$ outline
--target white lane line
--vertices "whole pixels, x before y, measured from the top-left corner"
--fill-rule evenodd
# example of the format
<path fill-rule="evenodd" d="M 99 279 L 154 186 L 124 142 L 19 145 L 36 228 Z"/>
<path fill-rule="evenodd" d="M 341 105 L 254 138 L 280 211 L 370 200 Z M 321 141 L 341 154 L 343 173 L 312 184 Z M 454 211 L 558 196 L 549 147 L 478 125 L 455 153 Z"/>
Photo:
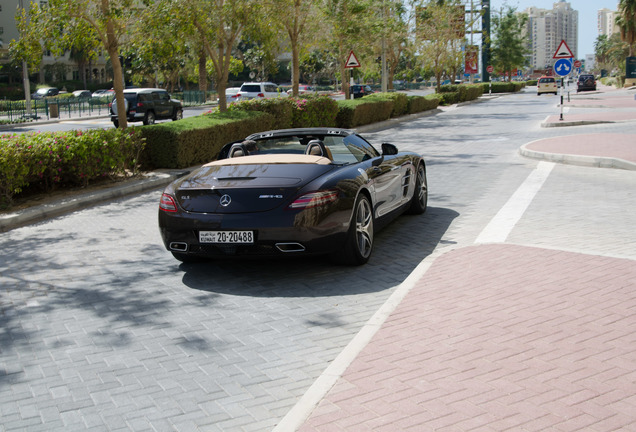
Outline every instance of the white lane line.
<path fill-rule="evenodd" d="M 499 243 L 504 242 L 514 227 L 518 222 L 550 174 L 555 164 L 555 163 L 542 161 L 538 165 L 536 169 L 528 176 L 524 182 L 515 192 L 478 236 L 475 243 Z"/>
<path fill-rule="evenodd" d="M 438 247 L 416 267 L 412 273 L 399 285 L 393 293 L 374 315 L 366 323 L 337 357 L 329 365 L 277 425 L 272 432 L 293 432 L 299 429 L 357 356 L 364 349 L 386 320 L 414 286 L 425 274 L 437 258 L 451 249 Z M 496 221 L 500 218 L 506 219 L 508 227 L 503 238 L 505 239 L 543 184 L 555 164 L 541 161 L 537 167 L 517 190 L 486 228 L 479 237 L 489 238 L 485 233 L 493 224 L 495 233 L 501 238 L 502 226 Z M 514 220 L 509 215 L 518 214 Z"/>
<path fill-rule="evenodd" d="M 347 368 L 371 340 L 389 316 L 396 308 L 408 293 L 424 275 L 436 258 L 443 254 L 437 247 L 429 256 L 425 258 L 397 288 L 387 300 L 367 322 L 335 359 L 329 365 L 273 430 L 272 432 L 292 432 L 298 430 L 343 374 Z M 444 249 L 445 253 L 449 249 Z"/>

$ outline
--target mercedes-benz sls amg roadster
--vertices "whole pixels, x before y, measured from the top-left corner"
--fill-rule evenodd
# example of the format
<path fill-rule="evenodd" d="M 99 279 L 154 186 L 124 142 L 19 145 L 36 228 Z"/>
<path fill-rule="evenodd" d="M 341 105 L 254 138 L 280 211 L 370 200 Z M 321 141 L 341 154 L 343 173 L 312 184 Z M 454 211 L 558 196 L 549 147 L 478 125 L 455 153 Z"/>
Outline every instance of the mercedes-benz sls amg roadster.
<path fill-rule="evenodd" d="M 216 160 L 206 164 L 170 184 L 162 194 L 159 207 L 159 227 L 164 244 L 177 260 L 186 262 L 210 258 L 229 257 L 310 255 L 330 255 L 338 262 L 350 265 L 361 265 L 367 262 L 373 250 L 375 232 L 402 213 L 422 214 L 426 211 L 428 197 L 425 160 L 414 152 L 399 152 L 396 146 L 383 142 L 380 152 L 366 140 L 351 130 L 332 128 L 308 128 L 267 131 L 250 135 L 244 140 L 225 145 Z"/>

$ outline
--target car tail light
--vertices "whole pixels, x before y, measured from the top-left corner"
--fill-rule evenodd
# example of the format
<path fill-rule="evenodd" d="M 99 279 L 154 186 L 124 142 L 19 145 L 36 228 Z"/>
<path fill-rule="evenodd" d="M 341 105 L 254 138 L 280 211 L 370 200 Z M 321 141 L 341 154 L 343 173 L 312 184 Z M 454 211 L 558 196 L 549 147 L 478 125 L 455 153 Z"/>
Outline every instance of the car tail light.
<path fill-rule="evenodd" d="M 162 210 L 168 212 L 176 212 L 177 210 L 177 205 L 173 197 L 169 195 L 164 193 L 161 198 L 160 203 L 160 210 Z"/>
<path fill-rule="evenodd" d="M 261 97 L 265 97 L 264 93 L 260 93 L 256 96 Z"/>
<path fill-rule="evenodd" d="M 295 209 L 303 209 L 321 206 L 327 204 L 331 203 L 336 201 L 338 197 L 338 192 L 334 190 L 324 191 L 314 192 L 303 195 L 299 197 L 290 204 L 288 208 Z"/>

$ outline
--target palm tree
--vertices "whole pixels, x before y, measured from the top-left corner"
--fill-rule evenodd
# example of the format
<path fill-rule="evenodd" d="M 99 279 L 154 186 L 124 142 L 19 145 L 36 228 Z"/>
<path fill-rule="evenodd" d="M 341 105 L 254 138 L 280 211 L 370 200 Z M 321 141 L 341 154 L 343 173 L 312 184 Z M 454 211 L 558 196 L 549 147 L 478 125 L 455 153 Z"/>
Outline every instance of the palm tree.
<path fill-rule="evenodd" d="M 619 14 L 616 19 L 616 23 L 619 27 L 621 32 L 621 39 L 629 45 L 629 56 L 631 57 L 635 55 L 636 35 L 636 0 L 619 0 L 618 8 Z"/>

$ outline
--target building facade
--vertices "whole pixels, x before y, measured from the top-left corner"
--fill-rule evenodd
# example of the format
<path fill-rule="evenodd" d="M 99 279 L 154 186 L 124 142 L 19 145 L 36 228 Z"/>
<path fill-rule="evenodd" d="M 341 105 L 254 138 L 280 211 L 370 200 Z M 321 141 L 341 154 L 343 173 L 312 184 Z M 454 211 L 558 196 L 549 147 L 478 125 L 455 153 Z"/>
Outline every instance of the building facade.
<path fill-rule="evenodd" d="M 618 12 L 605 8 L 598 10 L 598 18 L 597 22 L 599 35 L 605 35 L 609 38 L 614 34 L 620 34 L 620 29 L 615 22 Z"/>
<path fill-rule="evenodd" d="M 80 67 L 77 62 L 73 60 L 68 52 L 61 56 L 55 56 L 50 52 L 43 52 L 42 60 L 36 82 L 43 84 L 52 81 L 77 81 L 81 79 Z M 13 40 L 19 40 L 20 35 L 15 20 L 16 15 L 22 7 L 29 7 L 31 0 L 0 0 L 0 63 L 6 63 L 10 61 L 8 53 L 9 43 Z M 82 65 L 88 81 L 102 83 L 112 79 L 107 70 L 107 60 L 103 55 L 99 55 L 97 59 L 90 64 Z M 39 7 L 44 7 L 48 4 L 47 0 L 38 0 Z"/>
<path fill-rule="evenodd" d="M 576 58 L 578 49 L 578 11 L 572 9 L 569 2 L 562 0 L 553 5 L 551 10 L 533 7 L 527 8 L 524 12 L 528 17 L 526 29 L 528 56 L 528 63 L 532 69 L 546 69 L 551 68 L 554 62 L 553 56 L 563 39 Z"/>

